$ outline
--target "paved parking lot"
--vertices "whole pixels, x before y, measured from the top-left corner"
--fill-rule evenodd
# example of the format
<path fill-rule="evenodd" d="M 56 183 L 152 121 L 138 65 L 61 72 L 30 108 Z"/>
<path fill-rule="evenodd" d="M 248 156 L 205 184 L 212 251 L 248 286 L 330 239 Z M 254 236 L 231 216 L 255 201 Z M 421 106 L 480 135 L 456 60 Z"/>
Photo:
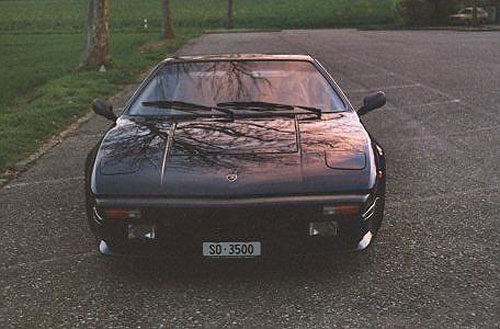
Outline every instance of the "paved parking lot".
<path fill-rule="evenodd" d="M 85 222 L 83 200 L 83 167 L 85 155 L 108 124 L 102 119 L 94 118 L 39 160 L 35 166 L 0 191 L 0 223 L 3 235 L 0 242 L 0 327 L 221 327 L 437 327 L 500 327 L 499 223 L 500 174 L 500 34 L 496 32 L 469 33 L 445 31 L 394 31 L 316 30 L 266 33 L 208 34 L 182 49 L 180 54 L 201 54 L 234 52 L 307 53 L 317 56 L 328 68 L 357 106 L 364 95 L 377 90 L 386 90 L 388 97 L 388 106 L 365 116 L 364 122 L 374 137 L 386 148 L 388 171 L 387 211 L 384 225 L 374 246 L 358 257 L 339 255 L 267 262 L 241 262 L 177 263 L 100 258 Z M 116 100 L 118 107 L 123 97 Z"/>

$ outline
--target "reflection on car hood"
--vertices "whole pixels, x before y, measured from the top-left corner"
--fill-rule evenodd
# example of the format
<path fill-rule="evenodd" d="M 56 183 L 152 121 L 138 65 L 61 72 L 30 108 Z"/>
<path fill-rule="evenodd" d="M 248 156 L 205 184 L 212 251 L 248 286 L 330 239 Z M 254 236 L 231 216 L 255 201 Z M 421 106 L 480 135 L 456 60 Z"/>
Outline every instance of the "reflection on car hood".
<path fill-rule="evenodd" d="M 138 122 L 128 119 L 120 119 L 104 138 L 97 156 L 92 183 L 93 192 L 97 195 L 107 196 L 204 196 L 209 197 L 319 193 L 331 193 L 351 191 L 365 191 L 371 188 L 374 182 L 374 163 L 369 137 L 355 113 L 324 114 L 319 120 L 309 114 L 295 118 L 276 118 L 244 119 L 226 122 L 202 120 L 176 123 L 157 121 Z"/>

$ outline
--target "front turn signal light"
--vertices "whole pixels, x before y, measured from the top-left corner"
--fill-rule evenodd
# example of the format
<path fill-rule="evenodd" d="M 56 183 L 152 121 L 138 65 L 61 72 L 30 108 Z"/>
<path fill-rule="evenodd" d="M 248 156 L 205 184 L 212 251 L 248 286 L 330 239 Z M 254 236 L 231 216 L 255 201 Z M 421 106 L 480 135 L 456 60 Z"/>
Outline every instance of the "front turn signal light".
<path fill-rule="evenodd" d="M 139 209 L 117 208 L 106 208 L 104 211 L 105 217 L 108 219 L 122 220 L 133 219 L 138 219 L 142 218 L 142 215 L 140 210 Z"/>
<path fill-rule="evenodd" d="M 355 215 L 359 214 L 360 210 L 360 209 L 358 205 L 348 204 L 340 204 L 342 205 L 324 206 L 323 209 L 323 215 L 327 216 L 336 215 Z"/>

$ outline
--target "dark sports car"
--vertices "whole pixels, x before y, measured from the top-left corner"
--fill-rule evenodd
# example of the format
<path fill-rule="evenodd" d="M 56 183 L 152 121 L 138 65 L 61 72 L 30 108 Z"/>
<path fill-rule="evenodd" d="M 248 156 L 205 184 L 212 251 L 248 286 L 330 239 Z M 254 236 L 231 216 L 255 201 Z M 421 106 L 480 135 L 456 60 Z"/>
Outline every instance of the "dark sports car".
<path fill-rule="evenodd" d="M 92 105 L 95 112 L 113 121 L 112 126 L 89 154 L 86 164 L 86 204 L 89 225 L 97 239 L 102 254 L 125 254 L 212 257 L 252 257 L 366 249 L 379 228 L 383 219 L 385 188 L 385 164 L 383 150 L 366 131 L 358 116 L 385 105 L 385 96 L 382 92 L 366 97 L 363 106 L 355 111 L 341 89 L 318 61 L 306 55 L 227 55 L 169 58 L 160 63 L 143 82 L 117 118 L 108 102 L 96 99 Z"/>

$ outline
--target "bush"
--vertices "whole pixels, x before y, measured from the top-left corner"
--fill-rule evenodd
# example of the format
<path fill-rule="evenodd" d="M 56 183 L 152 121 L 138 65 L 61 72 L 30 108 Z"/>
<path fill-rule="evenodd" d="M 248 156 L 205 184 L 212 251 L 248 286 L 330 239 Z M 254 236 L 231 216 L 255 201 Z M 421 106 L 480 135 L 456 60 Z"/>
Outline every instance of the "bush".
<path fill-rule="evenodd" d="M 448 19 L 448 15 L 452 13 L 456 1 L 450 0 L 403 0 L 398 5 L 398 11 L 408 25 L 417 25 L 440 24 L 446 23 Z"/>

